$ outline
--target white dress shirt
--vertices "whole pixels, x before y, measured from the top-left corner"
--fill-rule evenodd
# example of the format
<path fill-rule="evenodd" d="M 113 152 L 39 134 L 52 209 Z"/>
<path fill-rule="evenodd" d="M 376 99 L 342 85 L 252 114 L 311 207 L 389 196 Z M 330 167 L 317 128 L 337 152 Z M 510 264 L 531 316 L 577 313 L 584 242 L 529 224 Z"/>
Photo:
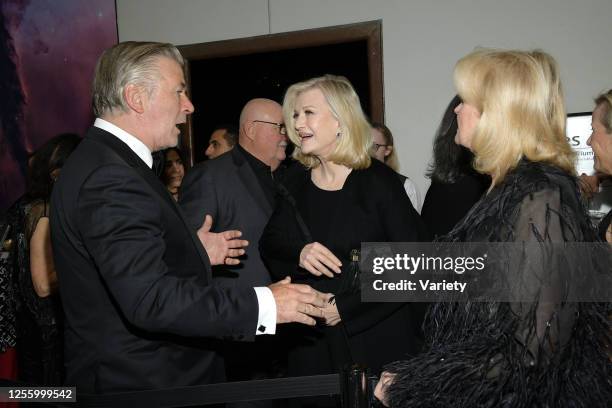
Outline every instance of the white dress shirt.
<path fill-rule="evenodd" d="M 415 210 L 420 214 L 421 210 L 421 201 L 419 192 L 414 182 L 410 178 L 406 178 L 404 185 L 404 188 Z"/>
<path fill-rule="evenodd" d="M 275 334 L 276 324 L 276 304 L 271 290 L 267 287 L 256 287 L 254 288 L 258 301 L 258 320 L 256 328 L 256 335 L 267 334 Z M 96 118 L 93 126 L 102 129 L 112 134 L 123 142 L 151 169 L 153 164 L 152 154 L 148 147 L 139 139 L 113 124 L 101 118 Z"/>
<path fill-rule="evenodd" d="M 152 154 L 148 147 L 139 139 L 113 124 L 101 118 L 96 118 L 93 126 L 106 131 L 112 134 L 123 142 L 141 159 L 145 162 L 149 168 L 152 168 L 153 162 Z"/>

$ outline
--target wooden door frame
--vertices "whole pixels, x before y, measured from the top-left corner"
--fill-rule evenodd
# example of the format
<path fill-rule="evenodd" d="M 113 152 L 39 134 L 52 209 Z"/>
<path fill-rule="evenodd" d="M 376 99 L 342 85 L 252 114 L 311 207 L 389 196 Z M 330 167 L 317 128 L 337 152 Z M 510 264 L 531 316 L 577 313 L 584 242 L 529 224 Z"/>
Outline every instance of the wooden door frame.
<path fill-rule="evenodd" d="M 374 20 L 365 22 L 321 28 L 317 28 L 283 33 L 265 35 L 236 39 L 177 46 L 185 60 L 185 68 L 188 85 L 190 89 L 190 67 L 192 61 L 229 57 L 310 47 L 345 43 L 364 40 L 367 42 L 371 120 L 384 123 L 384 93 L 382 47 L 382 20 Z M 192 120 L 189 116 L 181 138 L 181 145 L 187 159 L 192 167 L 194 161 Z"/>

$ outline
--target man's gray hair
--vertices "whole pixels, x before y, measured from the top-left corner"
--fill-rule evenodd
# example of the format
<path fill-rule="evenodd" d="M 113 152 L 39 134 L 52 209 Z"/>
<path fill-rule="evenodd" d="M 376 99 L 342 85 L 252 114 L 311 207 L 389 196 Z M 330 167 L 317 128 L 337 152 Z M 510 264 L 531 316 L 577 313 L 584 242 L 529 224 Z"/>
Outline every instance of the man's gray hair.
<path fill-rule="evenodd" d="M 183 69 L 184 61 L 178 49 L 173 45 L 168 43 L 146 42 L 137 42 L 130 41 L 120 43 L 104 51 L 96 66 L 93 84 L 92 103 L 95 116 L 99 117 L 117 110 L 127 112 L 128 108 L 123 97 L 124 88 L 129 84 L 141 85 L 148 91 L 149 95 L 154 91 L 159 77 L 159 72 L 156 60 L 160 57 L 165 57 L 175 60 Z"/>

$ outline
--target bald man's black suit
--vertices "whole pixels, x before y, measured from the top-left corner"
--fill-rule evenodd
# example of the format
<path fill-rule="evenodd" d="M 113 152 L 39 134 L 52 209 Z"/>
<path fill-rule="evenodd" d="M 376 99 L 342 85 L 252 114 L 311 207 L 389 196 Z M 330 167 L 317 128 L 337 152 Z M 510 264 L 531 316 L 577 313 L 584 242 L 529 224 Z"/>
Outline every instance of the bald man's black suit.
<path fill-rule="evenodd" d="M 208 160 L 196 166 L 187 173 L 180 190 L 179 202 L 192 227 L 202 223 L 206 214 L 213 216 L 213 231 L 236 229 L 242 232 L 242 238 L 250 241 L 245 254 L 239 267 L 219 267 L 214 275 L 227 284 L 238 284 L 244 286 L 263 286 L 271 283 L 270 275 L 259 254 L 258 243 L 262 233 L 274 209 L 273 199 L 274 195 L 271 173 L 269 191 L 265 191 L 255 171 L 265 171 L 265 165 L 261 163 L 259 169 L 253 169 L 248 160 L 246 151 L 237 146 L 230 151 L 212 160 Z"/>
<path fill-rule="evenodd" d="M 223 285 L 231 287 L 265 286 L 271 283 L 271 277 L 259 254 L 258 245 L 262 233 L 273 211 L 273 204 L 275 191 L 270 168 L 238 145 L 230 151 L 212 160 L 208 160 L 196 166 L 188 172 L 183 182 L 179 195 L 179 203 L 185 212 L 192 227 L 202 222 L 207 213 L 213 217 L 213 231 L 220 231 L 234 229 L 242 231 L 242 238 L 249 241 L 245 256 L 241 258 L 241 265 L 234 267 L 219 266 L 213 269 L 213 277 Z M 281 362 L 285 353 L 282 341 L 275 336 L 258 336 L 257 341 L 253 343 L 230 343 L 225 347 L 224 354 L 229 380 L 236 381 L 277 377 L 284 372 Z"/>

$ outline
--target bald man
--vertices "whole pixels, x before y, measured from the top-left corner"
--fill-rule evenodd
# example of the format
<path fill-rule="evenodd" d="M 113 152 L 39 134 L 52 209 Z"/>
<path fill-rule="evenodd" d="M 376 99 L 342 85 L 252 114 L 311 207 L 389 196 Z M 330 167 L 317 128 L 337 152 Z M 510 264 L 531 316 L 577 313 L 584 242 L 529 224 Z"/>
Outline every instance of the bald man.
<path fill-rule="evenodd" d="M 184 179 L 180 194 L 179 201 L 193 227 L 198 227 L 205 214 L 210 214 L 214 220 L 213 231 L 222 230 L 229 225 L 239 226 L 243 234 L 243 238 L 254 244 L 248 248 L 242 267 L 238 270 L 227 268 L 216 273 L 219 278 L 232 284 L 251 285 L 264 285 L 270 283 L 270 275 L 260 259 L 257 244 L 274 207 L 275 188 L 272 172 L 278 165 L 280 158 L 284 159 L 284 148 L 287 144 L 281 106 L 277 102 L 267 99 L 258 98 L 250 101 L 245 105 L 240 115 L 238 145 L 228 153 L 195 166 Z"/>
<path fill-rule="evenodd" d="M 287 144 L 281 106 L 275 101 L 258 98 L 250 101 L 245 105 L 240 115 L 238 143 L 235 148 L 213 160 L 208 160 L 194 167 L 184 179 L 179 196 L 179 203 L 184 210 L 193 228 L 198 228 L 205 214 L 210 214 L 214 222 L 212 232 L 239 229 L 243 233 L 242 238 L 252 243 L 246 249 L 246 254 L 240 267 L 223 266 L 212 272 L 221 285 L 245 287 L 265 286 L 271 283 L 271 277 L 260 257 L 258 249 L 258 242 L 275 206 L 275 188 L 272 172 L 285 157 L 284 149 Z M 274 340 L 258 338 L 255 344 L 231 344 L 232 356 L 246 369 L 236 373 L 236 364 L 230 364 L 228 371 L 228 380 L 242 380 L 272 376 L 278 374 L 265 372 L 269 362 L 275 358 L 274 347 L 269 344 L 262 344 Z"/>

